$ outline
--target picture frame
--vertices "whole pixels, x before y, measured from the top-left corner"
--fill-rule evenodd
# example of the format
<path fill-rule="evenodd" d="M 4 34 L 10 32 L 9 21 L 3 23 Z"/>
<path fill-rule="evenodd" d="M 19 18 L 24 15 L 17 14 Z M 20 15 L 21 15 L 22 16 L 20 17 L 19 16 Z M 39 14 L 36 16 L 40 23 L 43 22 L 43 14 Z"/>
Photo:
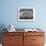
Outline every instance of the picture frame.
<path fill-rule="evenodd" d="M 18 21 L 35 21 L 35 8 L 31 7 L 19 7 L 18 9 L 18 13 L 17 17 Z"/>

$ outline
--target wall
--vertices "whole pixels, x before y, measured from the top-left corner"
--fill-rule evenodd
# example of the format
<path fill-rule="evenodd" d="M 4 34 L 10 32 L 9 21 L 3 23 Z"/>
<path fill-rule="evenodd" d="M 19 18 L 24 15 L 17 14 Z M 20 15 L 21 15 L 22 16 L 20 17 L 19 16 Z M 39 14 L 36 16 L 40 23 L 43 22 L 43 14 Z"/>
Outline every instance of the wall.
<path fill-rule="evenodd" d="M 43 29 L 44 29 L 45 33 L 46 31 L 46 0 L 0 0 L 0 31 L 2 31 L 2 29 L 6 27 L 10 24 L 12 24 L 17 28 L 23 29 L 26 28 L 35 28 L 39 27 Z M 17 19 L 17 8 L 19 7 L 34 7 L 36 11 L 35 10 L 36 14 L 36 20 L 33 22 L 18 22 Z"/>
<path fill-rule="evenodd" d="M 26 28 L 30 28 L 28 27 L 32 28 L 30 27 L 34 28 L 39 27 L 39 26 L 43 28 L 46 28 L 46 7 L 45 3 L 46 5 L 46 0 L 0 0 L 0 13 L 1 11 L 0 16 L 0 25 L 3 25 L 3 27 L 9 25 L 9 24 L 13 24 L 16 28 L 22 28 L 20 29 Z M 19 7 L 34 7 L 36 11 L 35 10 L 36 14 L 36 20 L 33 22 L 18 22 L 17 19 L 17 8 Z M 21 24 L 20 25 L 20 23 L 21 23 Z"/>

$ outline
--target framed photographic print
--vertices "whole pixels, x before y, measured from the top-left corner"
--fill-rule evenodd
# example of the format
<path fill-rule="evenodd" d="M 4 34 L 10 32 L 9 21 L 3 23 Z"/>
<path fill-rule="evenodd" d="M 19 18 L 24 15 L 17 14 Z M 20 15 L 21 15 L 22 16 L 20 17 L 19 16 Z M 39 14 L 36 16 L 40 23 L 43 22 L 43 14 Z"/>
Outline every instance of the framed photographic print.
<path fill-rule="evenodd" d="M 18 10 L 18 21 L 35 21 L 35 8 L 27 7 L 19 7 Z"/>

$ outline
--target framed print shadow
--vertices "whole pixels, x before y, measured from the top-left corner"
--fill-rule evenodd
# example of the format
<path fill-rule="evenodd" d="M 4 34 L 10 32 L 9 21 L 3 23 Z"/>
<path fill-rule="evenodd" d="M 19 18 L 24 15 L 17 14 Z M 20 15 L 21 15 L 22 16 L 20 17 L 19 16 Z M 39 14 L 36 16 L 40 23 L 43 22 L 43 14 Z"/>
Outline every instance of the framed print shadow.
<path fill-rule="evenodd" d="M 19 7 L 18 10 L 18 15 L 17 18 L 18 16 L 18 21 L 35 21 L 35 8 L 27 7 Z"/>

